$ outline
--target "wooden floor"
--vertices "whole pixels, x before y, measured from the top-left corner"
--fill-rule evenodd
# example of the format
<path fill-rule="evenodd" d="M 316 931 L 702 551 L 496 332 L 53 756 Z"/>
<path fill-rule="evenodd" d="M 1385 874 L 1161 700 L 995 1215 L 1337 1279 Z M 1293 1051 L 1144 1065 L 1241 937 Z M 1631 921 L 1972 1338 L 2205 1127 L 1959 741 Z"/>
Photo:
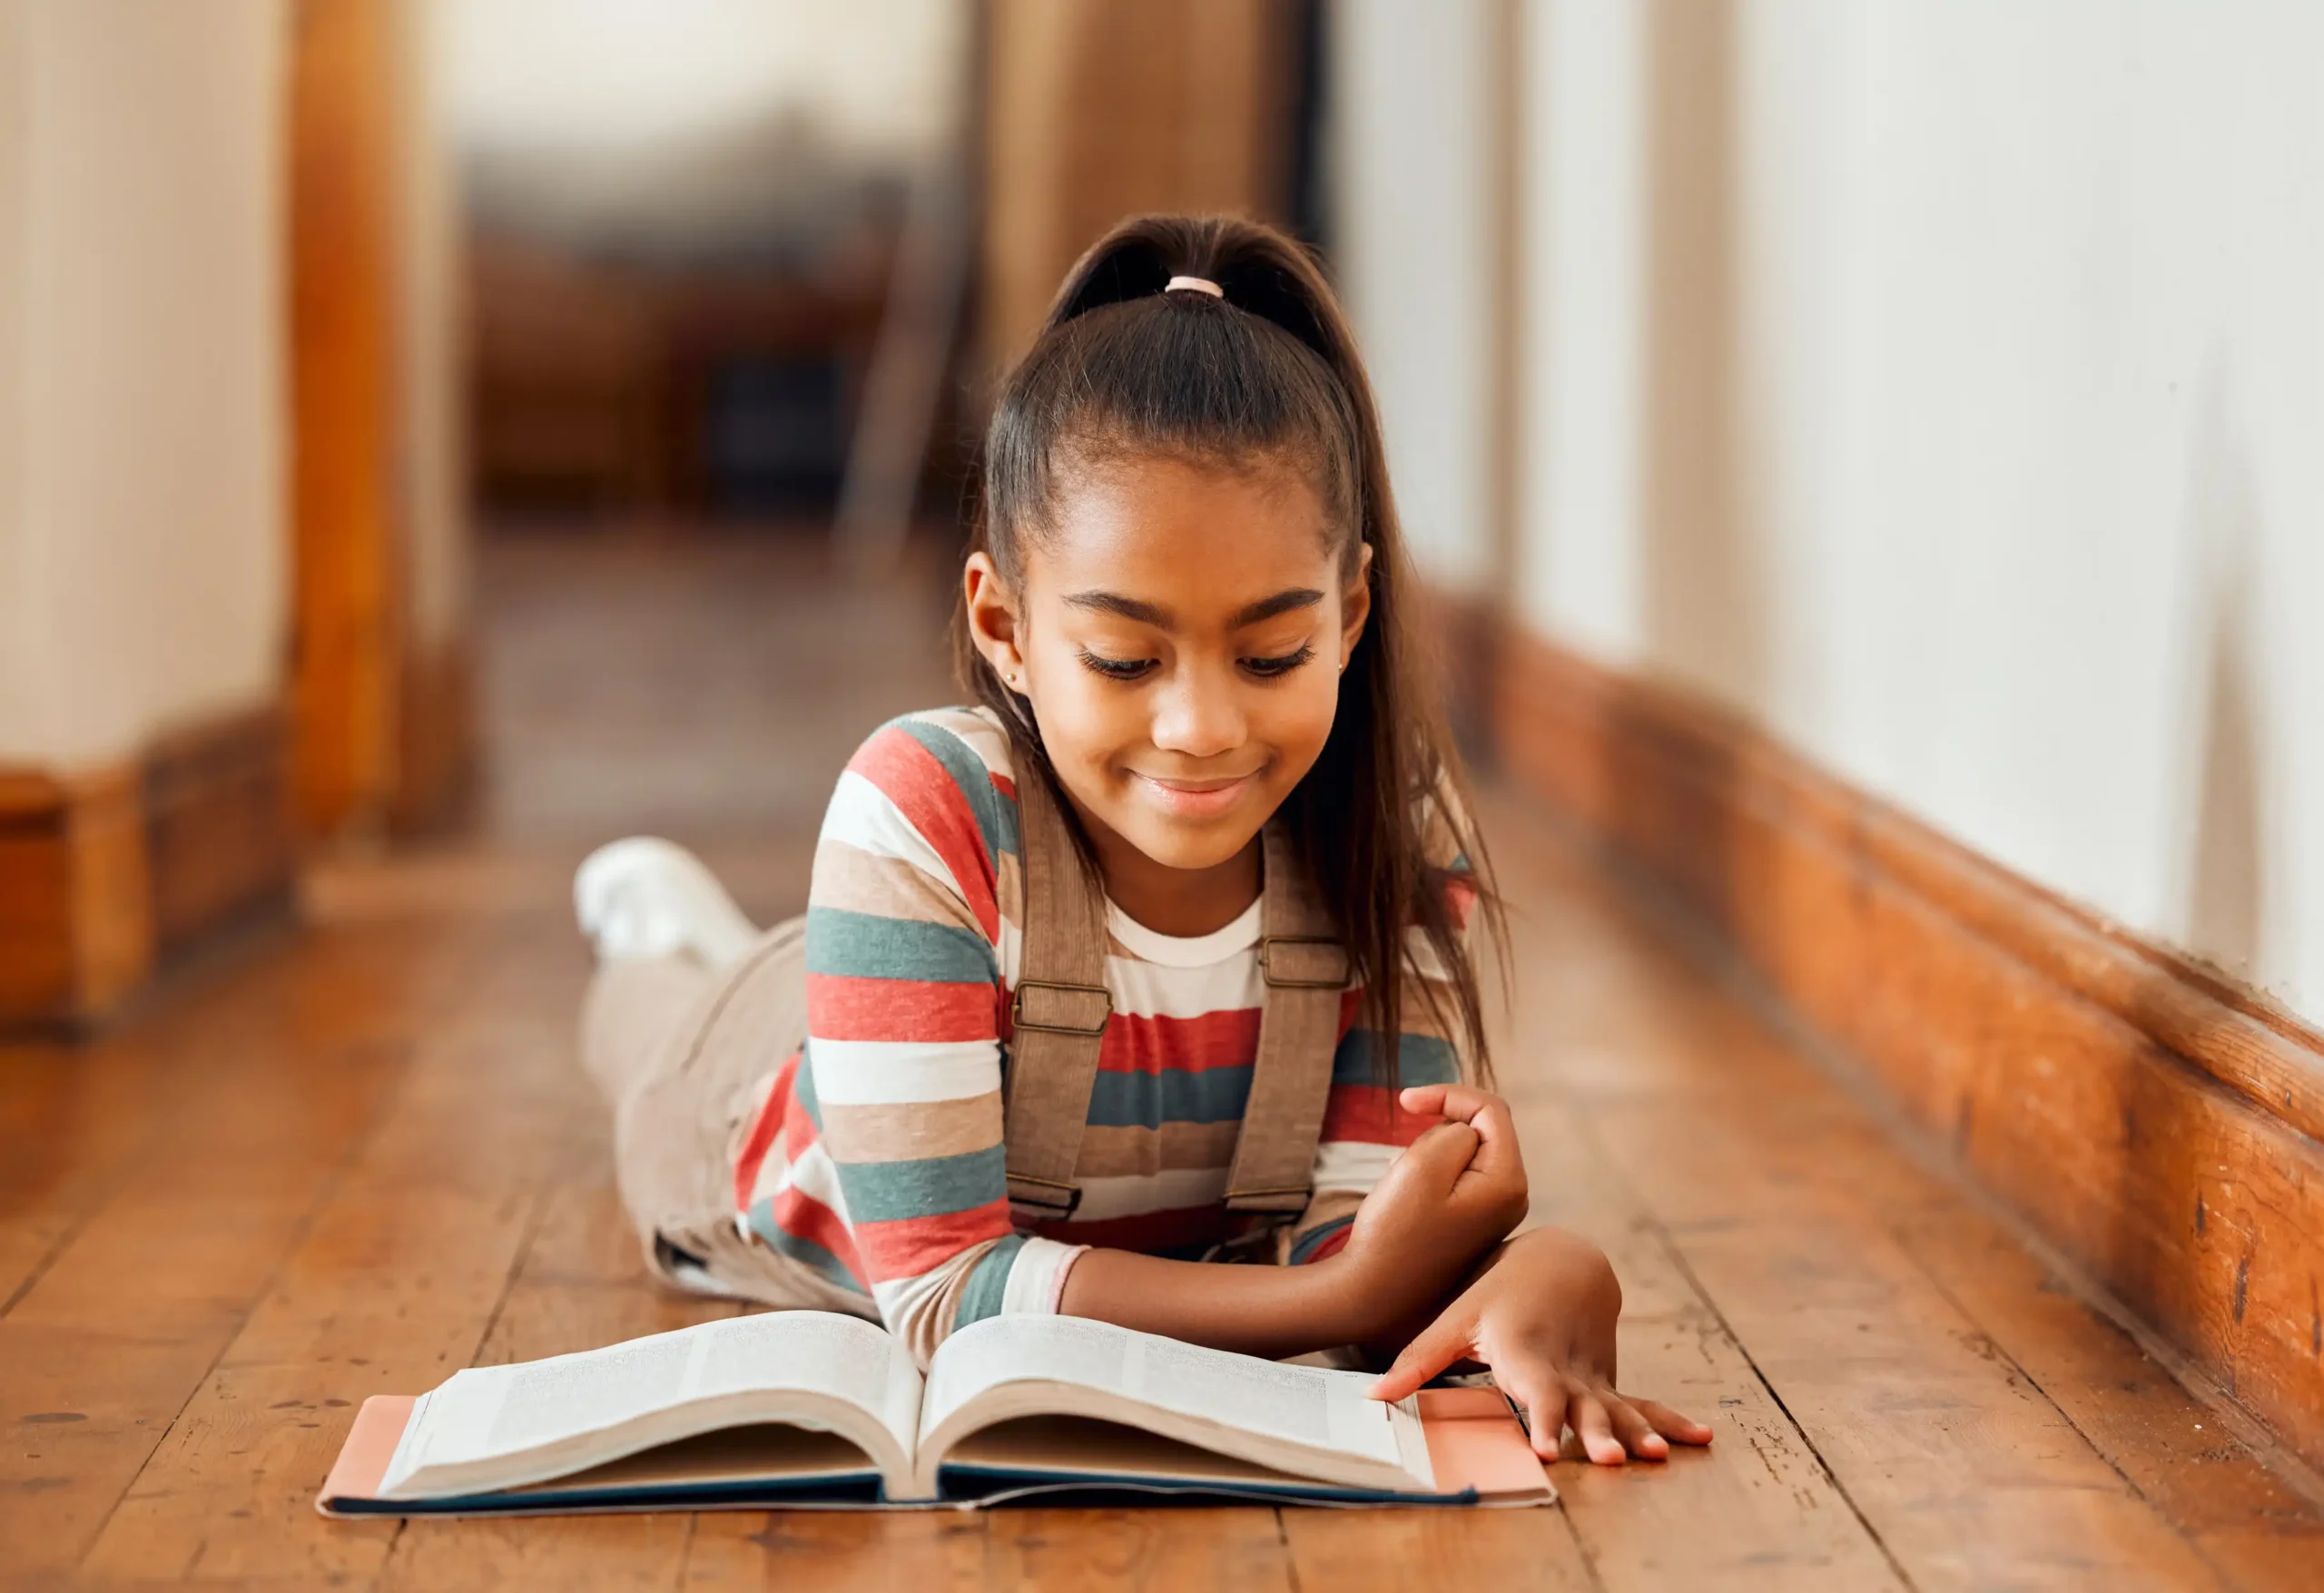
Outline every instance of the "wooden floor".
<path fill-rule="evenodd" d="M 717 1514 L 486 1523 L 326 1523 L 312 1512 L 314 1490 L 362 1397 L 428 1388 L 460 1365 L 555 1353 L 701 1320 L 727 1308 L 660 1294 L 644 1280 L 607 1178 L 605 1124 L 572 1062 L 571 1026 L 587 967 L 562 901 L 569 863 L 593 840 L 648 822 L 703 847 L 762 916 L 797 907 L 820 799 L 856 736 L 885 714 L 946 697 L 934 671 L 930 591 L 840 591 L 814 579 L 812 548 L 713 544 L 677 555 L 535 543 L 496 548 L 487 566 L 487 727 L 499 760 L 475 831 L 455 844 L 317 871 L 307 927 L 226 952 L 98 1044 L 0 1050 L 0 1574 L 25 1586 L 260 1585 L 386 1588 L 2314 1588 L 2324 1586 L 2324 1520 L 2121 1332 L 2075 1301 L 1968 1199 L 1904 1156 L 1851 1098 L 1762 1024 L 1505 792 L 1490 801 L 1491 832 L 1520 920 L 1503 1072 L 1526 1135 L 1537 1218 L 1582 1228 L 1613 1253 L 1628 1290 L 1625 1381 L 1714 1422 L 1715 1449 L 1613 1472 L 1561 1463 L 1561 1511 L 1449 1513 L 1173 1509 L 883 1516 Z"/>

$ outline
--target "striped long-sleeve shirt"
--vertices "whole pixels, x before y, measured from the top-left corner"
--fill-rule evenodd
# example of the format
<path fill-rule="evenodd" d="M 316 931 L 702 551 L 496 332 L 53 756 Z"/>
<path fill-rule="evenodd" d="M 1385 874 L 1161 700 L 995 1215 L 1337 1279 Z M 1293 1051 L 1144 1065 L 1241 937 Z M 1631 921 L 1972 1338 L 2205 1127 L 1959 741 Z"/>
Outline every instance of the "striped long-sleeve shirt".
<path fill-rule="evenodd" d="M 1019 977 L 1023 894 L 1015 792 L 1008 737 L 985 710 L 957 708 L 906 715 L 874 733 L 842 774 L 820 834 L 806 929 L 808 1040 L 775 1071 L 737 1159 L 736 1196 L 745 1227 L 761 1241 L 856 1294 L 923 1362 L 952 1330 L 1000 1312 L 1053 1312 L 1070 1258 L 1088 1245 L 1193 1254 L 1226 1232 L 1224 1190 L 1251 1077 L 1265 987 L 1257 959 L 1259 905 L 1209 936 L 1175 939 L 1147 930 L 1108 902 L 1106 981 L 1113 999 L 1076 1175 L 1083 1193 L 1073 1219 L 1016 1231 L 1005 1191 L 1002 1097 L 1009 999 Z M 1315 1260 L 1339 1248 L 1356 1205 L 1429 1120 L 1402 1112 L 1375 1077 L 1374 1033 L 1354 1024 L 1362 992 L 1344 992 L 1339 1040 L 1309 1207 L 1293 1226 L 1289 1260 Z M 1441 971 L 1414 930 L 1417 972 L 1409 972 L 1397 1072 L 1404 1085 L 1455 1080 L 1462 1065 L 1420 981 Z M 1447 829 L 1439 862 L 1461 869 Z"/>

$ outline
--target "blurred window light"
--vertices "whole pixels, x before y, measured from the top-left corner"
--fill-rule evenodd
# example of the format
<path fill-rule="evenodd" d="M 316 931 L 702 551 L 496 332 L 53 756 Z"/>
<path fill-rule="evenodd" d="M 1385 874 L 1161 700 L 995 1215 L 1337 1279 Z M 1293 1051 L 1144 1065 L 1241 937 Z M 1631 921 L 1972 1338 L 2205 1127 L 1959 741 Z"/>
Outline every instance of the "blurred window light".
<path fill-rule="evenodd" d="M 449 130 L 468 170 L 472 199 L 484 220 L 583 241 L 734 243 L 756 233 L 796 232 L 806 217 L 849 208 L 834 196 L 906 179 L 959 136 L 970 14 L 963 0 L 452 0 L 439 8 Z"/>

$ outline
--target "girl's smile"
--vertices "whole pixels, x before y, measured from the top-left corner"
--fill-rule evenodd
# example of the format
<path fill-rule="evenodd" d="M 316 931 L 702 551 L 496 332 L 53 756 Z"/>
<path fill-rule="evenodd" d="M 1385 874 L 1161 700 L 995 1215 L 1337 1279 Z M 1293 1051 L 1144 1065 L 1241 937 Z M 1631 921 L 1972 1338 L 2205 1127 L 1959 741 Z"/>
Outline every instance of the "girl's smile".
<path fill-rule="evenodd" d="M 1239 775 L 1197 779 L 1154 774 L 1134 770 L 1131 776 L 1147 789 L 1141 794 L 1168 816 L 1187 819 L 1215 819 L 1231 812 L 1237 803 L 1253 796 L 1263 770 Z"/>

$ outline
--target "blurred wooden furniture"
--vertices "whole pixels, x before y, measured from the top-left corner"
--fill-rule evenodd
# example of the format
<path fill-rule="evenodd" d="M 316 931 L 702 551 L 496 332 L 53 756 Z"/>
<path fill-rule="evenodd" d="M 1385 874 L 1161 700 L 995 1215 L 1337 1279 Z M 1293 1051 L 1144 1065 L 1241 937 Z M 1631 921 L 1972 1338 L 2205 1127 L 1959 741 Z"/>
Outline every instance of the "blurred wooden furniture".
<path fill-rule="evenodd" d="M 1123 216 L 1147 211 L 1236 211 L 1279 221 L 1288 212 L 1300 10 L 1284 0 L 1194 0 L 1178 5 L 1098 7 L 1067 0 L 992 0 L 986 49 L 982 361 L 989 375 L 1007 366 L 1027 345 L 1065 271 L 1088 246 Z"/>
<path fill-rule="evenodd" d="M 389 0 L 300 0 L 294 15 L 288 119 L 293 582 L 290 705 L 298 818 L 310 837 L 425 825 L 457 799 L 471 765 L 467 641 L 457 626 L 432 635 L 420 622 L 419 560 L 458 558 L 458 546 L 419 548 L 422 512 L 458 518 L 458 504 L 427 502 L 440 488 L 419 467 L 419 454 L 452 445 L 419 428 L 453 427 L 455 418 L 412 404 L 411 383 L 449 380 L 420 359 L 414 340 L 446 334 L 413 316 L 408 274 L 428 269 L 419 249 L 446 218 L 419 213 L 424 197 L 444 205 L 441 178 L 421 183 L 410 168 L 435 157 L 416 78 L 430 70 L 412 13 Z M 429 529 L 456 543 L 457 524 Z"/>

